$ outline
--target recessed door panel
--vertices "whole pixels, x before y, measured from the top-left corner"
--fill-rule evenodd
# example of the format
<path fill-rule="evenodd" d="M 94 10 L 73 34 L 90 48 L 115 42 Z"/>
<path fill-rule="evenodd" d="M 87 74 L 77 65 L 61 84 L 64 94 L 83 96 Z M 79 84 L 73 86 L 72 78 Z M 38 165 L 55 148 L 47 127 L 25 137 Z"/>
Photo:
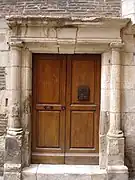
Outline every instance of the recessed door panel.
<path fill-rule="evenodd" d="M 89 111 L 72 111 L 71 114 L 71 121 L 70 138 L 71 140 L 70 144 L 70 148 L 94 148 L 94 113 Z"/>
<path fill-rule="evenodd" d="M 49 147 L 56 148 L 60 148 L 60 135 L 60 112 L 58 111 L 38 111 L 37 114 L 37 129 L 38 133 L 37 140 L 37 147 L 42 148 L 51 148 Z"/>

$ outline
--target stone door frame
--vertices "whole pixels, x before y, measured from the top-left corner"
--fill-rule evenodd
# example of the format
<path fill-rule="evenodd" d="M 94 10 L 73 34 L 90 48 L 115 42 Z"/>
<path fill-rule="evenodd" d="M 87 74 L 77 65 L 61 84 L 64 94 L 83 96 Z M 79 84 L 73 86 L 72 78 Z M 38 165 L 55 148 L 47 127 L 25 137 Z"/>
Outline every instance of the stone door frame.
<path fill-rule="evenodd" d="M 127 177 L 128 170 L 124 165 L 124 140 L 123 133 L 120 128 L 120 69 L 121 65 L 120 52 L 124 46 L 120 35 L 121 29 L 125 27 L 129 21 L 129 19 L 112 18 L 74 18 L 52 17 L 35 17 L 31 16 L 27 17 L 11 16 L 6 18 L 10 31 L 10 40 L 9 44 L 10 48 L 10 62 L 9 69 L 10 71 L 8 81 L 9 86 L 8 89 L 10 94 L 9 103 L 9 114 L 6 141 L 4 173 L 4 177 L 8 179 L 11 173 L 12 172 L 15 177 L 21 177 L 21 171 L 22 167 L 29 166 L 31 162 L 31 110 L 32 104 L 31 100 L 32 94 L 32 53 L 44 53 L 75 54 L 73 53 L 82 54 L 94 54 L 101 54 L 101 94 L 99 136 L 99 167 L 107 170 L 107 172 L 112 173 L 116 172 L 120 174 L 124 173 Z M 11 141 L 16 146 L 11 148 Z M 16 158 L 11 158 L 12 155 Z"/>

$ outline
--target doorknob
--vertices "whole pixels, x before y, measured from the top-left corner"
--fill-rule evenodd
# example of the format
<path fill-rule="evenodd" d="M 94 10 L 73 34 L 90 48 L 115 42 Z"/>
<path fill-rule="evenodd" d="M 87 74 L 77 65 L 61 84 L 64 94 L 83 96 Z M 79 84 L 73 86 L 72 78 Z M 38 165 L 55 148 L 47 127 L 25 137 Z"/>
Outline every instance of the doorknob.
<path fill-rule="evenodd" d="M 61 106 L 61 110 L 63 111 L 67 109 L 66 108 L 65 106 Z"/>

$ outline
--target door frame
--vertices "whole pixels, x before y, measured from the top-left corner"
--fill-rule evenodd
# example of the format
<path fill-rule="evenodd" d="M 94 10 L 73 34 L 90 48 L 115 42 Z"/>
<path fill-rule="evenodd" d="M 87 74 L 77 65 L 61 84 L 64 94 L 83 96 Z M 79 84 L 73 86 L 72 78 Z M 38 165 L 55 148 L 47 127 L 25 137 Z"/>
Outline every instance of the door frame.
<path fill-rule="evenodd" d="M 123 45 L 121 37 L 121 29 L 126 26 L 129 21 L 128 19 L 113 18 L 111 19 L 106 18 L 92 19 L 78 19 L 55 17 L 22 17 L 12 16 L 7 19 L 7 23 L 11 29 L 10 38 L 10 45 L 17 47 L 21 47 L 22 56 L 18 55 L 21 60 L 21 65 L 20 69 L 21 75 L 21 81 L 17 84 L 21 83 L 21 99 L 20 103 L 21 109 L 21 125 L 23 129 L 24 134 L 23 138 L 22 151 L 22 166 L 29 166 L 31 163 L 31 120 L 32 122 L 31 113 L 31 109 L 32 105 L 31 101 L 32 93 L 32 53 L 44 53 L 75 54 L 73 53 L 80 54 L 101 54 L 101 100 L 100 105 L 99 144 L 99 164 L 101 168 L 106 168 L 106 165 L 109 165 L 108 158 L 110 158 L 109 153 L 113 152 L 111 155 L 112 161 L 114 157 L 114 164 L 117 164 L 116 157 L 115 151 L 114 147 L 109 146 L 109 141 L 111 144 L 111 140 L 107 137 L 107 133 L 109 128 L 110 114 L 110 103 L 112 106 L 115 102 L 111 102 L 110 97 L 111 92 L 110 85 L 111 75 L 115 79 L 116 77 L 112 75 L 110 70 L 111 66 L 111 59 L 115 57 L 112 56 L 112 52 L 117 53 L 118 57 L 118 63 L 120 59 L 120 50 Z M 124 145 L 119 147 L 119 143 L 122 142 L 123 144 L 124 137 L 121 138 L 113 137 L 117 141 L 118 149 L 119 154 L 124 158 Z M 108 138 L 108 142 L 105 140 Z"/>

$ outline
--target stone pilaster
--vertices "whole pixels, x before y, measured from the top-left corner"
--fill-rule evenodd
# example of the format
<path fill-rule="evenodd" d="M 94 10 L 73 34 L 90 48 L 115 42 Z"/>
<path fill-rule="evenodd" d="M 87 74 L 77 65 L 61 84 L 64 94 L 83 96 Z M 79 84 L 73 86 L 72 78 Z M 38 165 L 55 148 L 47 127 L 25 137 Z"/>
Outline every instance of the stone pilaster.
<path fill-rule="evenodd" d="M 10 75 L 9 80 L 10 78 L 9 93 L 9 114 L 8 119 L 7 132 L 5 140 L 5 154 L 4 173 L 4 178 L 5 180 L 9 180 L 12 179 L 17 180 L 21 179 L 21 157 L 22 137 L 22 130 L 20 120 L 20 98 L 21 94 L 20 87 L 21 63 L 21 52 L 22 42 L 17 42 L 12 42 L 10 45 Z"/>
<path fill-rule="evenodd" d="M 121 110 L 120 101 L 120 89 L 121 91 L 120 82 L 121 81 L 120 74 L 121 67 L 120 56 L 120 49 L 122 48 L 123 44 L 121 43 L 111 43 L 110 48 L 111 46 L 112 52 L 112 56 L 110 74 L 110 125 L 109 130 L 107 134 L 107 164 L 106 164 L 108 172 L 108 179 L 114 180 L 113 179 L 118 180 L 122 179 L 127 180 L 128 175 L 127 169 L 124 165 L 124 140 L 123 133 L 121 129 L 121 121 L 120 114 Z"/>

